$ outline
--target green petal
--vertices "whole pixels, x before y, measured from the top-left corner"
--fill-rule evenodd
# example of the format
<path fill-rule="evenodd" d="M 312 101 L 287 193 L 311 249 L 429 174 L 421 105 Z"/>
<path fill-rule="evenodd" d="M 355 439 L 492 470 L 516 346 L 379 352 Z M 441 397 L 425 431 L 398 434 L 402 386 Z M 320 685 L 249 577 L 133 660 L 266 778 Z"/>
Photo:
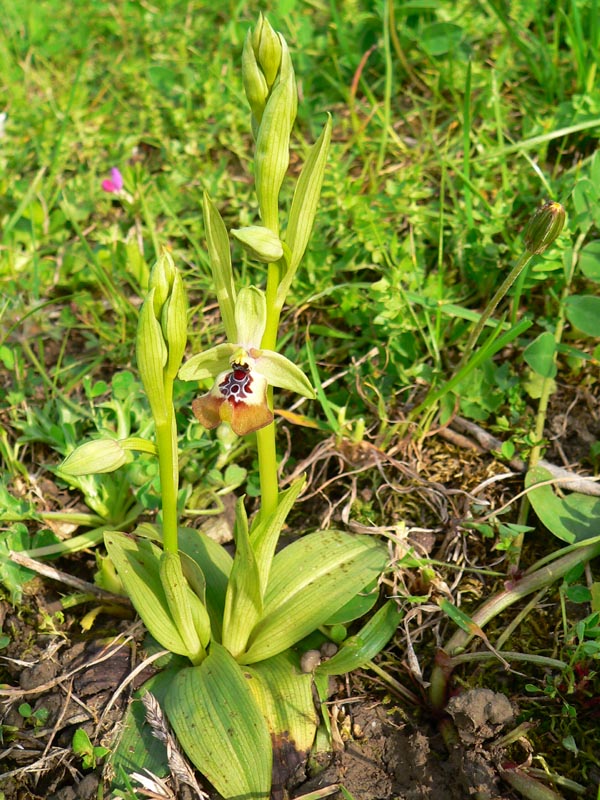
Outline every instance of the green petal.
<path fill-rule="evenodd" d="M 251 286 L 240 290 L 237 299 L 235 309 L 235 320 L 239 344 L 247 349 L 260 347 L 266 325 L 267 313 L 266 301 L 264 293 L 256 287 Z"/>
<path fill-rule="evenodd" d="M 315 398 L 315 393 L 307 377 L 298 366 L 282 355 L 276 352 L 268 350 L 263 350 L 256 363 L 256 370 L 265 377 L 270 385 L 292 391 L 311 399 Z"/>
<path fill-rule="evenodd" d="M 180 369 L 178 375 L 179 379 L 186 381 L 200 380 L 216 376 L 230 368 L 230 357 L 240 349 L 237 345 L 229 343 L 223 343 L 190 358 Z"/>

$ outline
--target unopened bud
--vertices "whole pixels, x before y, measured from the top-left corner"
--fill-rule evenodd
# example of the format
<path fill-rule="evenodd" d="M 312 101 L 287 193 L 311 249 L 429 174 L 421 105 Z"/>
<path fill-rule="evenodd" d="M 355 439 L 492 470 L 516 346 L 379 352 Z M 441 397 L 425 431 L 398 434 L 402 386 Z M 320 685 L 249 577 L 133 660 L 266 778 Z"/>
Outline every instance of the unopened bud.
<path fill-rule="evenodd" d="M 249 226 L 241 229 L 232 229 L 231 233 L 244 247 L 252 257 L 263 263 L 272 263 L 277 261 L 283 257 L 283 247 L 280 239 L 274 232 L 267 228 L 260 226 Z"/>
<path fill-rule="evenodd" d="M 542 254 L 553 244 L 560 234 L 565 224 L 566 212 L 562 205 L 557 202 L 548 202 L 539 208 L 530 219 L 524 231 L 524 242 L 526 250 L 532 254 Z"/>
<path fill-rule="evenodd" d="M 112 472 L 127 463 L 127 454 L 118 441 L 113 439 L 100 439 L 84 443 L 75 449 L 63 462 L 60 468 L 63 473 L 73 476 L 80 476 Z"/>
<path fill-rule="evenodd" d="M 282 53 L 282 47 L 280 38 L 278 34 L 272 27 L 263 15 L 261 14 L 257 25 L 252 34 L 252 45 L 256 60 L 265 78 L 269 91 L 275 82 L 281 61 Z"/>

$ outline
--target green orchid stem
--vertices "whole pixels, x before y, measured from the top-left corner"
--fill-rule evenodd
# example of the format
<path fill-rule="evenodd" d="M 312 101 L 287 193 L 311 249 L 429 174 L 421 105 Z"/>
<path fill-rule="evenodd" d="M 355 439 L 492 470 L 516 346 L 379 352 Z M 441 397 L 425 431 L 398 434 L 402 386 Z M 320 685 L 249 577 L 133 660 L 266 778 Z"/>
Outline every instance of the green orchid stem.
<path fill-rule="evenodd" d="M 158 453 L 162 508 L 163 546 L 166 552 L 178 553 L 178 522 L 177 503 L 178 483 L 179 479 L 176 423 L 172 400 L 173 381 L 165 377 L 165 406 L 167 411 L 166 419 L 156 419 L 156 440 Z"/>
<path fill-rule="evenodd" d="M 265 517 L 276 510 L 278 502 L 278 467 L 275 437 L 275 425 L 272 423 L 256 432 L 257 444 L 261 498 L 261 516 Z M 267 317 L 265 330 L 261 344 L 264 349 L 276 350 L 280 313 L 276 300 L 283 264 L 276 262 L 268 265 L 266 292 Z M 269 386 L 267 400 L 270 408 L 273 409 L 273 389 Z"/>
<path fill-rule="evenodd" d="M 446 658 L 440 658 L 432 671 L 430 687 L 430 702 L 433 709 L 439 711 L 444 709 L 454 657 L 460 653 L 484 626 L 506 609 L 528 595 L 554 583 L 578 564 L 587 562 L 600 554 L 600 542 L 598 538 L 593 543 L 568 547 L 562 550 L 563 555 L 544 565 L 536 567 L 504 591 L 500 592 L 484 603 L 471 617 L 472 624 L 469 630 L 458 629 L 443 648 Z"/>

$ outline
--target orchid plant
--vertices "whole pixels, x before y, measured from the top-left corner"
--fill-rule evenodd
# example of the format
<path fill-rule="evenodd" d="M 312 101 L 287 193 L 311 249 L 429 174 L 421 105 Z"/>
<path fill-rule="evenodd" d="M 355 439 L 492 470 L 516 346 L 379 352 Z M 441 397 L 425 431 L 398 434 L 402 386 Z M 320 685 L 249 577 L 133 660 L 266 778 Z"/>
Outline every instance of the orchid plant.
<path fill-rule="evenodd" d="M 314 389 L 300 368 L 277 351 L 278 326 L 283 305 L 306 248 L 317 209 L 331 135 L 329 118 L 309 153 L 296 184 L 283 238 L 279 193 L 288 168 L 290 139 L 298 102 L 294 73 L 286 41 L 262 16 L 245 40 L 241 71 L 255 139 L 255 181 L 261 224 L 230 231 L 252 258 L 266 265 L 265 287 L 236 287 L 228 231 L 214 203 L 205 195 L 203 207 L 208 254 L 227 340 L 183 362 L 187 339 L 187 302 L 183 282 L 169 253 L 164 249 L 151 272 L 148 292 L 140 312 L 136 346 L 138 366 L 155 422 L 155 441 L 130 436 L 127 440 L 104 439 L 86 443 L 65 459 L 62 472 L 78 474 L 116 470 L 138 451 L 158 457 L 162 505 L 161 525 L 143 524 L 132 535 L 117 531 L 105 534 L 106 547 L 125 589 L 151 635 L 165 649 L 181 657 L 151 685 L 188 757 L 224 797 L 266 798 L 270 796 L 273 759 L 305 757 L 314 739 L 318 721 L 311 688 L 314 681 L 323 700 L 327 691 L 327 676 L 349 671 L 369 661 L 392 637 L 400 618 L 395 601 L 386 601 L 357 635 L 346 640 L 343 626 L 371 609 L 378 600 L 377 581 L 387 564 L 387 549 L 374 538 L 330 530 L 303 535 L 278 552 L 277 545 L 283 525 L 305 482 L 301 477 L 280 494 L 278 484 L 273 388 L 280 388 L 313 399 Z M 235 553 L 233 557 L 201 531 L 180 526 L 177 505 L 179 479 L 176 417 L 172 400 L 175 380 L 200 381 L 215 379 L 211 389 L 192 403 L 194 416 L 208 430 L 227 423 L 238 436 L 256 434 L 261 490 L 260 512 L 249 522 L 242 497 L 237 503 L 234 529 Z M 148 731 L 131 718 L 111 763 L 128 774 L 157 767 L 148 748 L 137 747 Z M 300 669 L 302 641 L 316 632 L 321 641 L 342 624 L 339 651 L 309 673 Z"/>

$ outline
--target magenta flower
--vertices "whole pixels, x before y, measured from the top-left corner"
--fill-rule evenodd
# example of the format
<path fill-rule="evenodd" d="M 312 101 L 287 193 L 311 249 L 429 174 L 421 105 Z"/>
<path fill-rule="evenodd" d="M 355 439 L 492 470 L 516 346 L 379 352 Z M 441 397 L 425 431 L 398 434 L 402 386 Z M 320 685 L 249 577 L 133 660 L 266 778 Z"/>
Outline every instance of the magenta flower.
<path fill-rule="evenodd" d="M 123 189 L 123 179 L 118 167 L 113 167 L 110 172 L 112 178 L 102 181 L 101 185 L 103 190 L 109 193 L 120 194 Z"/>

